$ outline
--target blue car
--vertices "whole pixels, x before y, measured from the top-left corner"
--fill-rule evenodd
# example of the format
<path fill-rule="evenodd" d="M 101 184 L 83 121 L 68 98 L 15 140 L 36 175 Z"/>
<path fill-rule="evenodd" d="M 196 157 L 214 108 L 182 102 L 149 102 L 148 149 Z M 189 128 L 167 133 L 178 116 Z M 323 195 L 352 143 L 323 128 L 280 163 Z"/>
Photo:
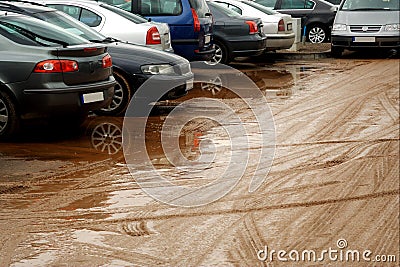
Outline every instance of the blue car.
<path fill-rule="evenodd" d="M 182 56 L 191 61 L 197 61 L 209 60 L 213 57 L 215 50 L 213 45 L 212 28 L 212 16 L 205 0 L 134 0 L 120 4 L 120 1 L 99 0 L 117 6 L 133 13 L 139 14 L 153 21 L 168 23 L 170 28 L 172 42 L 172 46 L 176 54 Z"/>

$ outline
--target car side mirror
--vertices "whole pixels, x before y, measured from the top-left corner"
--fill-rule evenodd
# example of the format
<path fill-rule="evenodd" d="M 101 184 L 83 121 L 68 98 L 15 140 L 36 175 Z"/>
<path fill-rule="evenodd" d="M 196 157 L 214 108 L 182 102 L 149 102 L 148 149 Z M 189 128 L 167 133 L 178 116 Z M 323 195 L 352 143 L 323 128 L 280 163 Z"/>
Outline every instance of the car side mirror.
<path fill-rule="evenodd" d="M 332 12 L 337 13 L 337 12 L 339 8 L 339 6 L 335 5 L 336 6 L 332 6 L 330 9 Z"/>

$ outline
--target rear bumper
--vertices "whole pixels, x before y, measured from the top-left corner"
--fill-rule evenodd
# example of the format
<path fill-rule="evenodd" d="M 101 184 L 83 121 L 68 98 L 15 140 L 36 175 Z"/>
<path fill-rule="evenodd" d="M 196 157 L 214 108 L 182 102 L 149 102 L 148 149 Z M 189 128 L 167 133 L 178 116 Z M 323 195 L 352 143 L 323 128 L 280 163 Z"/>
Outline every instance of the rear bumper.
<path fill-rule="evenodd" d="M 332 46 L 346 48 L 346 49 L 369 48 L 399 48 L 400 46 L 400 36 L 376 36 L 374 42 L 355 42 L 353 36 L 342 36 L 332 35 L 331 39 L 332 45 Z"/>
<path fill-rule="evenodd" d="M 249 35 L 250 38 L 246 38 L 246 40 L 242 39 L 243 40 L 231 40 L 229 41 L 231 48 L 231 52 L 233 57 L 248 56 L 255 56 L 261 54 L 265 51 L 267 44 L 267 37 L 263 36 L 255 35 Z"/>
<path fill-rule="evenodd" d="M 295 34 L 293 33 L 289 34 L 271 34 L 267 35 L 267 50 L 275 50 L 286 49 L 290 48 L 293 44 L 295 39 Z"/>
<path fill-rule="evenodd" d="M 22 119 L 47 118 L 58 116 L 65 116 L 77 114 L 87 113 L 87 112 L 100 109 L 108 105 L 112 99 L 114 91 L 114 87 L 116 83 L 114 77 L 110 76 L 108 80 L 99 82 L 81 85 L 69 86 L 55 88 L 37 89 L 22 89 L 17 87 L 24 85 L 18 84 L 12 88 L 19 104 L 18 106 Z M 84 94 L 99 93 L 98 96 L 102 94 L 102 100 L 84 100 Z"/>

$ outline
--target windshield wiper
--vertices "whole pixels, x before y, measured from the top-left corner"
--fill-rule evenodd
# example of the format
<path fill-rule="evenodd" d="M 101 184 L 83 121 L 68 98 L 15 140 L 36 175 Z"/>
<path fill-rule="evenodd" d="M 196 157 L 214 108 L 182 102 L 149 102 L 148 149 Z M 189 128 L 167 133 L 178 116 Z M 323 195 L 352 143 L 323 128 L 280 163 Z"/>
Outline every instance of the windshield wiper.
<path fill-rule="evenodd" d="M 121 41 L 112 37 L 108 37 L 104 39 L 92 39 L 88 40 L 91 42 L 98 43 L 110 43 L 119 42 Z"/>
<path fill-rule="evenodd" d="M 69 43 L 59 40 L 53 39 L 48 37 L 42 36 L 31 31 L 25 29 L 21 27 L 8 22 L 0 21 L 0 24 L 15 31 L 33 41 L 44 46 L 50 46 L 37 40 L 38 38 L 46 41 L 62 45 L 63 47 L 67 47 L 69 44 Z"/>
<path fill-rule="evenodd" d="M 354 9 L 349 9 L 347 10 L 354 11 L 367 11 L 382 10 L 391 10 L 388 8 L 352 8 Z"/>

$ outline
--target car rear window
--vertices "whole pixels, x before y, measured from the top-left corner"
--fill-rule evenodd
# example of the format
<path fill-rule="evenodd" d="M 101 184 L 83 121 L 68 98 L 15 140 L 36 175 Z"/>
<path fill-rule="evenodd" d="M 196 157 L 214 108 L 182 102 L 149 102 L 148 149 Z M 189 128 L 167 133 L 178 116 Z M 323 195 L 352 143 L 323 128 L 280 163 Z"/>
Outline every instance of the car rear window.
<path fill-rule="evenodd" d="M 255 2 L 260 4 L 264 6 L 274 8 L 276 4 L 276 1 L 278 0 L 255 0 Z"/>
<path fill-rule="evenodd" d="M 205 18 L 207 13 L 211 12 L 210 11 L 207 4 L 205 0 L 189 0 L 190 5 L 196 12 L 199 18 Z"/>
<path fill-rule="evenodd" d="M 128 12 L 120 8 L 115 7 L 110 5 L 102 4 L 100 4 L 100 6 L 117 14 L 137 24 L 146 23 L 147 21 L 146 19 L 139 15 Z"/>
<path fill-rule="evenodd" d="M 89 41 L 77 35 L 70 33 L 62 28 L 40 20 L 35 18 L 24 16 L 8 16 L 0 19 L 0 26 L 4 34 L 9 38 L 17 43 L 41 46 L 50 46 L 71 45 L 76 45 L 89 43 Z"/>
<path fill-rule="evenodd" d="M 276 11 L 272 9 L 262 5 L 255 2 L 249 1 L 245 1 L 247 2 L 243 2 L 246 4 L 253 7 L 254 8 L 266 14 L 270 15 L 281 14 Z"/>
<path fill-rule="evenodd" d="M 311 9 L 313 8 L 315 4 L 313 1 L 309 0 L 282 0 L 281 7 L 281 9 Z"/>
<path fill-rule="evenodd" d="M 101 41 L 106 38 L 100 34 L 92 29 L 67 15 L 63 12 L 59 11 L 50 11 L 48 12 L 41 12 L 34 14 L 39 18 L 54 25 L 58 26 L 72 33 L 80 36 L 88 40 L 97 41 Z"/>

